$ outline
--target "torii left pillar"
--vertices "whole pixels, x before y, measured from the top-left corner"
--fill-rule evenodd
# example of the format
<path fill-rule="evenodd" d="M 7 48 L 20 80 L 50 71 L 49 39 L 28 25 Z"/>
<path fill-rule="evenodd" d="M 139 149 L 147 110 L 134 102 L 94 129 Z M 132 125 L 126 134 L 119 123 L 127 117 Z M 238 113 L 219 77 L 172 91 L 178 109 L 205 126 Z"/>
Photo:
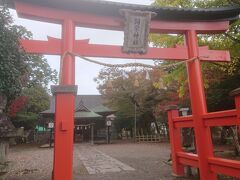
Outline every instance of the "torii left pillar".
<path fill-rule="evenodd" d="M 55 130 L 54 159 L 53 180 L 72 180 L 72 173 L 73 151 L 73 144 L 74 122 L 74 108 L 75 96 L 77 92 L 77 86 L 75 86 L 75 58 L 70 55 L 63 55 L 67 52 L 72 52 L 75 38 L 75 27 L 74 22 L 70 19 L 64 19 L 62 26 L 62 54 L 62 58 L 60 76 L 60 86 L 52 86 L 52 91 L 55 96 Z"/>

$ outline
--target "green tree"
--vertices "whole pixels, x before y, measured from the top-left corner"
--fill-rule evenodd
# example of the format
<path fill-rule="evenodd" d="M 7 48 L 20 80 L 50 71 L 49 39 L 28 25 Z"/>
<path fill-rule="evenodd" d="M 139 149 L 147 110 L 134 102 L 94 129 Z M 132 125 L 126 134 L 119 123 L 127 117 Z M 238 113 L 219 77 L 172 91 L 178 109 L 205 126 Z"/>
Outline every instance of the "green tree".
<path fill-rule="evenodd" d="M 202 63 L 202 68 L 205 88 L 206 90 L 208 109 L 210 111 L 215 111 L 222 110 L 231 109 L 235 108 L 233 97 L 229 97 L 229 92 L 234 89 L 239 87 L 240 81 L 240 50 L 239 52 L 240 44 L 240 20 L 237 20 L 231 24 L 229 30 L 223 34 L 217 35 L 199 35 L 198 37 L 199 45 L 204 46 L 208 45 L 210 49 L 229 50 L 231 54 L 231 63 Z M 235 6 L 240 4 L 240 0 L 208 0 L 204 1 L 200 0 L 176 0 L 170 1 L 160 0 L 156 0 L 154 4 L 156 5 L 165 6 L 201 8 L 223 7 L 229 5 Z M 171 70 L 165 77 L 165 81 L 169 84 L 177 84 L 179 95 L 182 96 L 188 93 L 186 70 L 186 66 L 180 66 L 176 68 Z M 181 36 L 165 35 L 152 35 L 151 40 L 155 46 L 160 46 L 158 47 L 167 46 L 173 46 L 174 43 L 181 45 L 183 42 Z M 235 128 L 231 127 L 222 127 L 222 134 L 226 133 L 227 128 L 232 135 L 235 148 L 239 155 L 240 146 L 239 142 Z M 222 140 L 223 142 L 224 135 L 223 136 Z M 214 133 L 214 129 L 212 132 Z"/>
<path fill-rule="evenodd" d="M 19 95 L 23 86 L 23 80 L 27 75 L 28 71 L 28 67 L 26 61 L 28 57 L 20 47 L 19 49 L 19 45 L 18 41 L 19 37 L 23 37 L 29 34 L 22 34 L 21 32 L 24 28 L 12 25 L 12 19 L 6 7 L 0 7 L 0 40 L 1 38 L 0 45 L 0 91 L 8 97 L 8 100 L 12 100 L 18 95 Z"/>
<path fill-rule="evenodd" d="M 13 21 L 8 9 L 4 6 L 0 6 L 0 61 L 0 91 L 8 97 L 8 104 L 18 96 L 20 95 L 22 90 L 25 88 L 31 87 L 36 85 L 40 85 L 46 88 L 50 82 L 56 83 L 57 79 L 57 72 L 52 70 L 45 59 L 41 56 L 37 55 L 31 55 L 26 53 L 20 45 L 19 39 L 23 38 L 28 39 L 32 38 L 32 34 L 23 27 L 19 26 L 13 24 Z"/>
<path fill-rule="evenodd" d="M 33 86 L 29 88 L 24 89 L 22 93 L 22 96 L 26 97 L 27 100 L 23 107 L 12 117 L 11 118 L 12 121 L 16 128 L 17 127 L 25 127 L 25 129 L 34 129 L 36 124 L 39 117 L 39 112 L 41 112 L 49 108 L 49 94 L 47 93 L 45 88 L 44 88 L 40 85 L 36 86 Z"/>
<path fill-rule="evenodd" d="M 233 98 L 229 97 L 229 92 L 234 89 L 238 87 L 240 75 L 239 71 L 240 63 L 239 59 L 240 55 L 239 51 L 240 43 L 240 35 L 239 31 L 240 25 L 240 21 L 238 20 L 231 24 L 230 28 L 226 33 L 218 35 L 203 35 L 199 36 L 199 46 L 209 46 L 210 49 L 229 50 L 231 54 L 231 63 L 202 63 L 203 77 L 207 96 L 207 100 L 209 111 L 213 111 L 227 109 L 231 109 L 234 107 L 234 103 Z M 194 1 L 190 0 L 173 0 L 169 1 L 161 0 L 156 0 L 154 5 L 159 6 L 188 7 L 187 8 L 192 7 L 205 8 L 220 7 L 228 5 L 233 5 L 240 4 L 239 0 L 212 0 L 206 1 L 198 0 Z M 177 90 L 180 97 L 188 96 L 188 84 L 186 71 L 186 67 L 182 65 L 174 69 L 171 69 L 168 74 L 166 74 L 164 78 L 165 82 L 169 85 L 173 84 L 177 84 Z M 155 46 L 162 47 L 172 47 L 176 44 L 181 46 L 183 43 L 183 36 L 179 35 L 152 35 L 150 39 Z M 172 62 L 163 62 L 167 64 Z"/>
<path fill-rule="evenodd" d="M 50 83 L 56 84 L 58 80 L 57 76 L 57 72 L 56 70 L 52 70 L 46 59 L 42 56 L 38 55 L 28 55 L 29 57 L 28 61 L 26 62 L 28 66 L 28 79 L 26 87 L 39 86 L 41 86 L 47 90 L 49 86 Z"/>
<path fill-rule="evenodd" d="M 55 83 L 57 82 L 57 72 L 50 67 L 46 59 L 39 55 L 27 54 L 21 46 L 19 40 L 23 38 L 26 39 L 32 39 L 32 34 L 23 27 L 19 26 L 13 24 L 13 21 L 8 9 L 4 6 L 0 6 L 0 78 L 0 92 L 6 95 L 8 99 L 8 106 L 5 111 L 8 111 L 12 121 L 17 128 L 22 126 L 28 129 L 34 128 L 40 112 L 47 109 L 49 105 L 49 101 L 48 88 L 50 82 Z"/>
<path fill-rule="evenodd" d="M 116 125 L 119 131 L 123 128 L 127 128 L 128 130 L 132 130 L 134 125 L 135 109 L 135 103 L 137 108 L 136 112 L 137 118 L 137 126 L 138 132 L 142 132 L 150 134 L 150 126 L 152 122 L 157 123 L 157 121 L 165 121 L 166 123 L 166 118 L 164 112 L 165 107 L 170 104 L 176 104 L 178 97 L 176 92 L 170 89 L 166 90 L 164 85 L 162 81 L 161 75 L 163 72 L 156 69 L 152 70 L 147 70 L 151 78 L 146 80 L 146 70 L 137 69 L 124 72 L 125 71 L 115 68 L 103 68 L 96 80 L 99 85 L 98 88 L 100 92 L 104 97 L 107 101 L 107 105 L 117 111 Z"/>

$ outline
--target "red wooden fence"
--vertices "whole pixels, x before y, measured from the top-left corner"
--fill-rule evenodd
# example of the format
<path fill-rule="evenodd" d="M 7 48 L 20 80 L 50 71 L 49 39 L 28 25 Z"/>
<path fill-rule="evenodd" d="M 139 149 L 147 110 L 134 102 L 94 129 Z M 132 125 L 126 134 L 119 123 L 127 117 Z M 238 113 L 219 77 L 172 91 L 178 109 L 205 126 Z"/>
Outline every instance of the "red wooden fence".
<path fill-rule="evenodd" d="M 198 154 L 184 152 L 182 147 L 181 140 L 181 128 L 188 128 L 193 127 L 195 131 L 200 126 L 194 126 L 194 122 L 196 119 L 193 115 L 181 117 L 179 117 L 179 112 L 176 108 L 172 107 L 168 109 L 168 116 L 170 137 L 173 165 L 173 170 L 174 174 L 179 175 L 184 175 L 184 166 L 190 166 L 200 168 L 201 172 L 201 168 L 199 165 L 199 158 Z M 240 125 L 240 88 L 232 92 L 235 98 L 236 109 L 224 111 L 215 112 L 203 114 L 197 120 L 203 121 L 203 128 L 209 129 L 216 126 L 231 126 Z M 240 178 L 240 161 L 226 159 L 213 156 L 206 157 L 207 168 L 209 171 L 209 176 L 212 172 L 216 177 L 216 174 L 221 174 L 230 176 Z M 213 149 L 213 147 L 205 146 L 200 146 L 201 151 L 208 151 Z M 203 142 L 208 140 L 206 139 L 201 139 Z"/>

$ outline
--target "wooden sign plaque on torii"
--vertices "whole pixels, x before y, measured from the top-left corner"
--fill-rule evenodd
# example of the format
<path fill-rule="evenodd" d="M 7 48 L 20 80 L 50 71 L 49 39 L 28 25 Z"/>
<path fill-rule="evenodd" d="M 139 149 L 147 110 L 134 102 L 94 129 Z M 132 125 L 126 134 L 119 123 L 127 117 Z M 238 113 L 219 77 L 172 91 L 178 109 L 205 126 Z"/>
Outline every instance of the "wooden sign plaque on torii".
<path fill-rule="evenodd" d="M 200 171 L 201 180 L 217 180 L 216 174 L 221 173 L 236 177 L 240 174 L 240 163 L 235 161 L 224 161 L 214 157 L 212 143 L 210 133 L 210 128 L 205 126 L 202 115 L 208 115 L 206 105 L 205 95 L 202 80 L 200 61 L 211 61 L 226 62 L 230 60 L 229 51 L 210 50 L 206 47 L 198 47 L 197 34 L 213 34 L 225 32 L 229 27 L 230 22 L 238 18 L 240 12 L 240 8 L 236 7 L 228 7 L 220 9 L 197 9 L 159 8 L 149 6 L 126 4 L 109 2 L 98 0 L 13 0 L 9 2 L 11 7 L 16 9 L 19 17 L 46 22 L 62 24 L 62 38 L 58 39 L 49 37 L 48 41 L 30 40 L 21 40 L 21 44 L 27 52 L 40 54 L 57 55 L 63 56 L 64 52 L 71 52 L 82 56 L 93 57 L 102 57 L 111 58 L 177 60 L 182 61 L 196 57 L 200 59 L 186 63 L 188 75 L 191 103 L 193 118 L 191 122 L 195 130 L 195 134 L 198 154 L 182 153 L 178 137 L 181 134 L 175 134 L 180 131 L 174 127 L 170 133 L 174 173 L 178 175 L 184 175 L 183 167 L 187 165 L 198 167 Z M 184 47 L 168 48 L 149 48 L 148 53 L 143 55 L 123 54 L 121 46 L 89 44 L 88 40 L 75 40 L 75 27 L 84 27 L 100 29 L 123 31 L 123 17 L 119 12 L 123 9 L 146 11 L 157 13 L 150 24 L 150 33 L 156 33 L 183 34 L 186 38 L 186 44 Z M 52 90 L 56 97 L 55 132 L 54 162 L 53 177 L 54 180 L 72 180 L 73 135 L 74 121 L 74 100 L 77 89 L 75 85 L 75 58 L 70 55 L 66 55 L 61 62 L 62 68 L 62 74 L 59 86 L 55 86 Z M 182 123 L 181 127 L 190 123 L 190 119 L 185 119 Z M 228 122 L 239 124 L 239 119 Z"/>

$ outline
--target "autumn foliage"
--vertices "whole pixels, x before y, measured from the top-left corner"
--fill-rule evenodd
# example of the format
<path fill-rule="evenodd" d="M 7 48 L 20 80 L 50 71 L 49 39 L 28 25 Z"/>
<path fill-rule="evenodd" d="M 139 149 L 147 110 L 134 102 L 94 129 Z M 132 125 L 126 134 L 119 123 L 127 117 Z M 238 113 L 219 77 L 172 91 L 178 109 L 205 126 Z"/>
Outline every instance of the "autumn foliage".
<path fill-rule="evenodd" d="M 28 98 L 25 96 L 21 96 L 12 101 L 9 107 L 9 116 L 11 117 L 15 117 L 17 113 L 18 112 L 23 109 L 26 105 L 28 101 Z"/>

